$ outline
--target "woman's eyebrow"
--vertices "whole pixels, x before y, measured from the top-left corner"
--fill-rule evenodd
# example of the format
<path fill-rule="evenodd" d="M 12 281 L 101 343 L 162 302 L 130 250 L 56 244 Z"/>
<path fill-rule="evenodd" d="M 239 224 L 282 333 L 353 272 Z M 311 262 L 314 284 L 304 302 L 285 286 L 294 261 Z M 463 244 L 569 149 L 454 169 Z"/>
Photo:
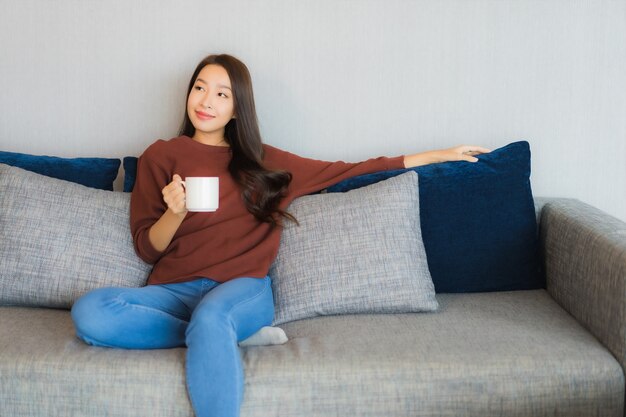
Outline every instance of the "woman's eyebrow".
<path fill-rule="evenodd" d="M 220 88 L 224 88 L 228 89 L 232 91 L 231 87 L 228 86 L 223 84 L 218 84 L 219 89 Z M 197 77 L 196 82 L 201 82 L 206 85 L 207 83 L 207 82 L 200 78 L 198 78 Z"/>

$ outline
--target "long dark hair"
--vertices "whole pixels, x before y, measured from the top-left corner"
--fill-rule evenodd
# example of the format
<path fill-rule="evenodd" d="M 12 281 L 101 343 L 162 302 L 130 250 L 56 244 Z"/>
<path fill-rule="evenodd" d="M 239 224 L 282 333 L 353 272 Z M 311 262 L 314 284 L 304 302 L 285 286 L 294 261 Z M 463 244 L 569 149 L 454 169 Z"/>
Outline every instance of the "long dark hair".
<path fill-rule="evenodd" d="M 250 73 L 244 63 L 230 55 L 222 54 L 220 55 L 209 55 L 198 64 L 190 80 L 187 92 L 187 100 L 200 71 L 207 65 L 219 65 L 225 69 L 230 79 L 234 102 L 234 113 L 236 117 L 230 120 L 225 127 L 225 140 L 230 145 L 231 159 L 228 168 L 230 173 L 242 190 L 242 197 L 248 211 L 256 217 L 259 221 L 269 223 L 273 226 L 281 224 L 280 220 L 284 217 L 295 221 L 294 217 L 279 208 L 280 201 L 287 194 L 287 190 L 292 178 L 291 172 L 283 171 L 274 171 L 266 169 L 263 164 L 264 151 L 261 138 L 255 106 Z M 184 118 L 179 134 L 191 137 L 195 134 L 195 129 L 185 109 Z"/>

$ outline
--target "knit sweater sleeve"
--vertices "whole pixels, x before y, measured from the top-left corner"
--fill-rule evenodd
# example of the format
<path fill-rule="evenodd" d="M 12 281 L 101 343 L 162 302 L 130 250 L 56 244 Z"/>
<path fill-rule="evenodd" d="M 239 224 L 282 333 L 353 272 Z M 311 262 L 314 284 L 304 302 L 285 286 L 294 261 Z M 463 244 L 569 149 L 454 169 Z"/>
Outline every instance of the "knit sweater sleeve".
<path fill-rule="evenodd" d="M 169 183 L 171 174 L 161 166 L 157 142 L 147 149 L 138 160 L 137 167 L 136 181 L 131 195 L 130 210 L 130 226 L 136 254 L 147 263 L 154 264 L 161 257 L 162 253 L 154 248 L 149 239 L 148 233 L 153 224 L 162 216 L 166 209 L 162 196 L 162 188 Z"/>
<path fill-rule="evenodd" d="M 295 196 L 301 196 L 322 190 L 345 179 L 359 175 L 388 170 L 405 168 L 403 156 L 393 157 L 381 157 L 369 159 L 363 162 L 351 163 L 341 161 L 333 162 L 305 158 L 264 144 L 265 154 L 264 160 L 267 168 L 272 169 L 279 169 L 289 171 L 293 176 L 289 191 Z"/>

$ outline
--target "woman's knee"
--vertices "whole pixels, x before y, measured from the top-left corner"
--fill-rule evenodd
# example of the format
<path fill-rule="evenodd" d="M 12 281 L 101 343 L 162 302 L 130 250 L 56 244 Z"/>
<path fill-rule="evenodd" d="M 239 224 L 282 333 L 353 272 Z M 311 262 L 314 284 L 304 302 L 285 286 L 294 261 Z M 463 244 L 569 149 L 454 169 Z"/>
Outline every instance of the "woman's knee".
<path fill-rule="evenodd" d="M 87 293 L 80 297 L 73 305 L 71 309 L 71 316 L 73 321 L 77 336 L 88 344 L 96 345 L 100 344 L 105 346 L 107 336 L 110 332 L 109 328 L 112 324 L 110 310 L 106 307 L 114 297 L 109 288 L 101 288 Z"/>
<path fill-rule="evenodd" d="M 197 329 L 201 329 L 202 332 L 216 331 L 221 329 L 222 330 L 226 329 L 231 322 L 229 318 L 228 312 L 218 306 L 211 303 L 205 303 L 199 306 L 193 313 L 187 330 L 187 334 Z"/>
<path fill-rule="evenodd" d="M 229 334 L 240 340 L 247 338 L 264 326 L 270 325 L 273 319 L 274 311 L 273 298 L 271 290 L 271 281 L 255 279 L 238 279 L 237 282 L 230 282 L 222 285 L 207 295 L 197 307 L 193 313 L 187 332 L 187 338 L 198 329 L 200 334 L 206 335 Z"/>

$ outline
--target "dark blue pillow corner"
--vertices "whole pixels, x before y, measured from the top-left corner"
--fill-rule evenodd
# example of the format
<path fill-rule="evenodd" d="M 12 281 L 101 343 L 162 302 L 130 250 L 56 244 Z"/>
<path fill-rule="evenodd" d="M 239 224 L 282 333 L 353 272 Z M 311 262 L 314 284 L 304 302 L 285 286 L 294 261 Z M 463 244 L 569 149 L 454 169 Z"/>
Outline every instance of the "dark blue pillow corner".
<path fill-rule="evenodd" d="M 448 162 L 411 168 L 418 173 L 420 204 L 420 223 L 430 271 L 437 293 L 450 293 L 525 290 L 545 288 L 545 283 L 540 266 L 540 255 L 535 212 L 530 180 L 530 144 L 526 141 L 518 141 L 477 157 L 479 162 Z M 396 170 L 365 175 L 345 180 L 329 188 L 327 192 L 342 192 L 368 185 L 401 173 L 408 170 Z"/>
<path fill-rule="evenodd" d="M 37 155 L 0 151 L 0 163 L 13 166 L 43 175 L 59 179 L 76 183 L 93 188 L 112 191 L 114 182 L 118 175 L 119 168 L 121 163 L 120 159 L 108 158 L 63 158 L 52 156 Z"/>
<path fill-rule="evenodd" d="M 137 166 L 138 158 L 133 156 L 128 156 L 123 158 L 124 178 L 123 192 L 132 192 L 135 182 L 136 178 Z"/>

